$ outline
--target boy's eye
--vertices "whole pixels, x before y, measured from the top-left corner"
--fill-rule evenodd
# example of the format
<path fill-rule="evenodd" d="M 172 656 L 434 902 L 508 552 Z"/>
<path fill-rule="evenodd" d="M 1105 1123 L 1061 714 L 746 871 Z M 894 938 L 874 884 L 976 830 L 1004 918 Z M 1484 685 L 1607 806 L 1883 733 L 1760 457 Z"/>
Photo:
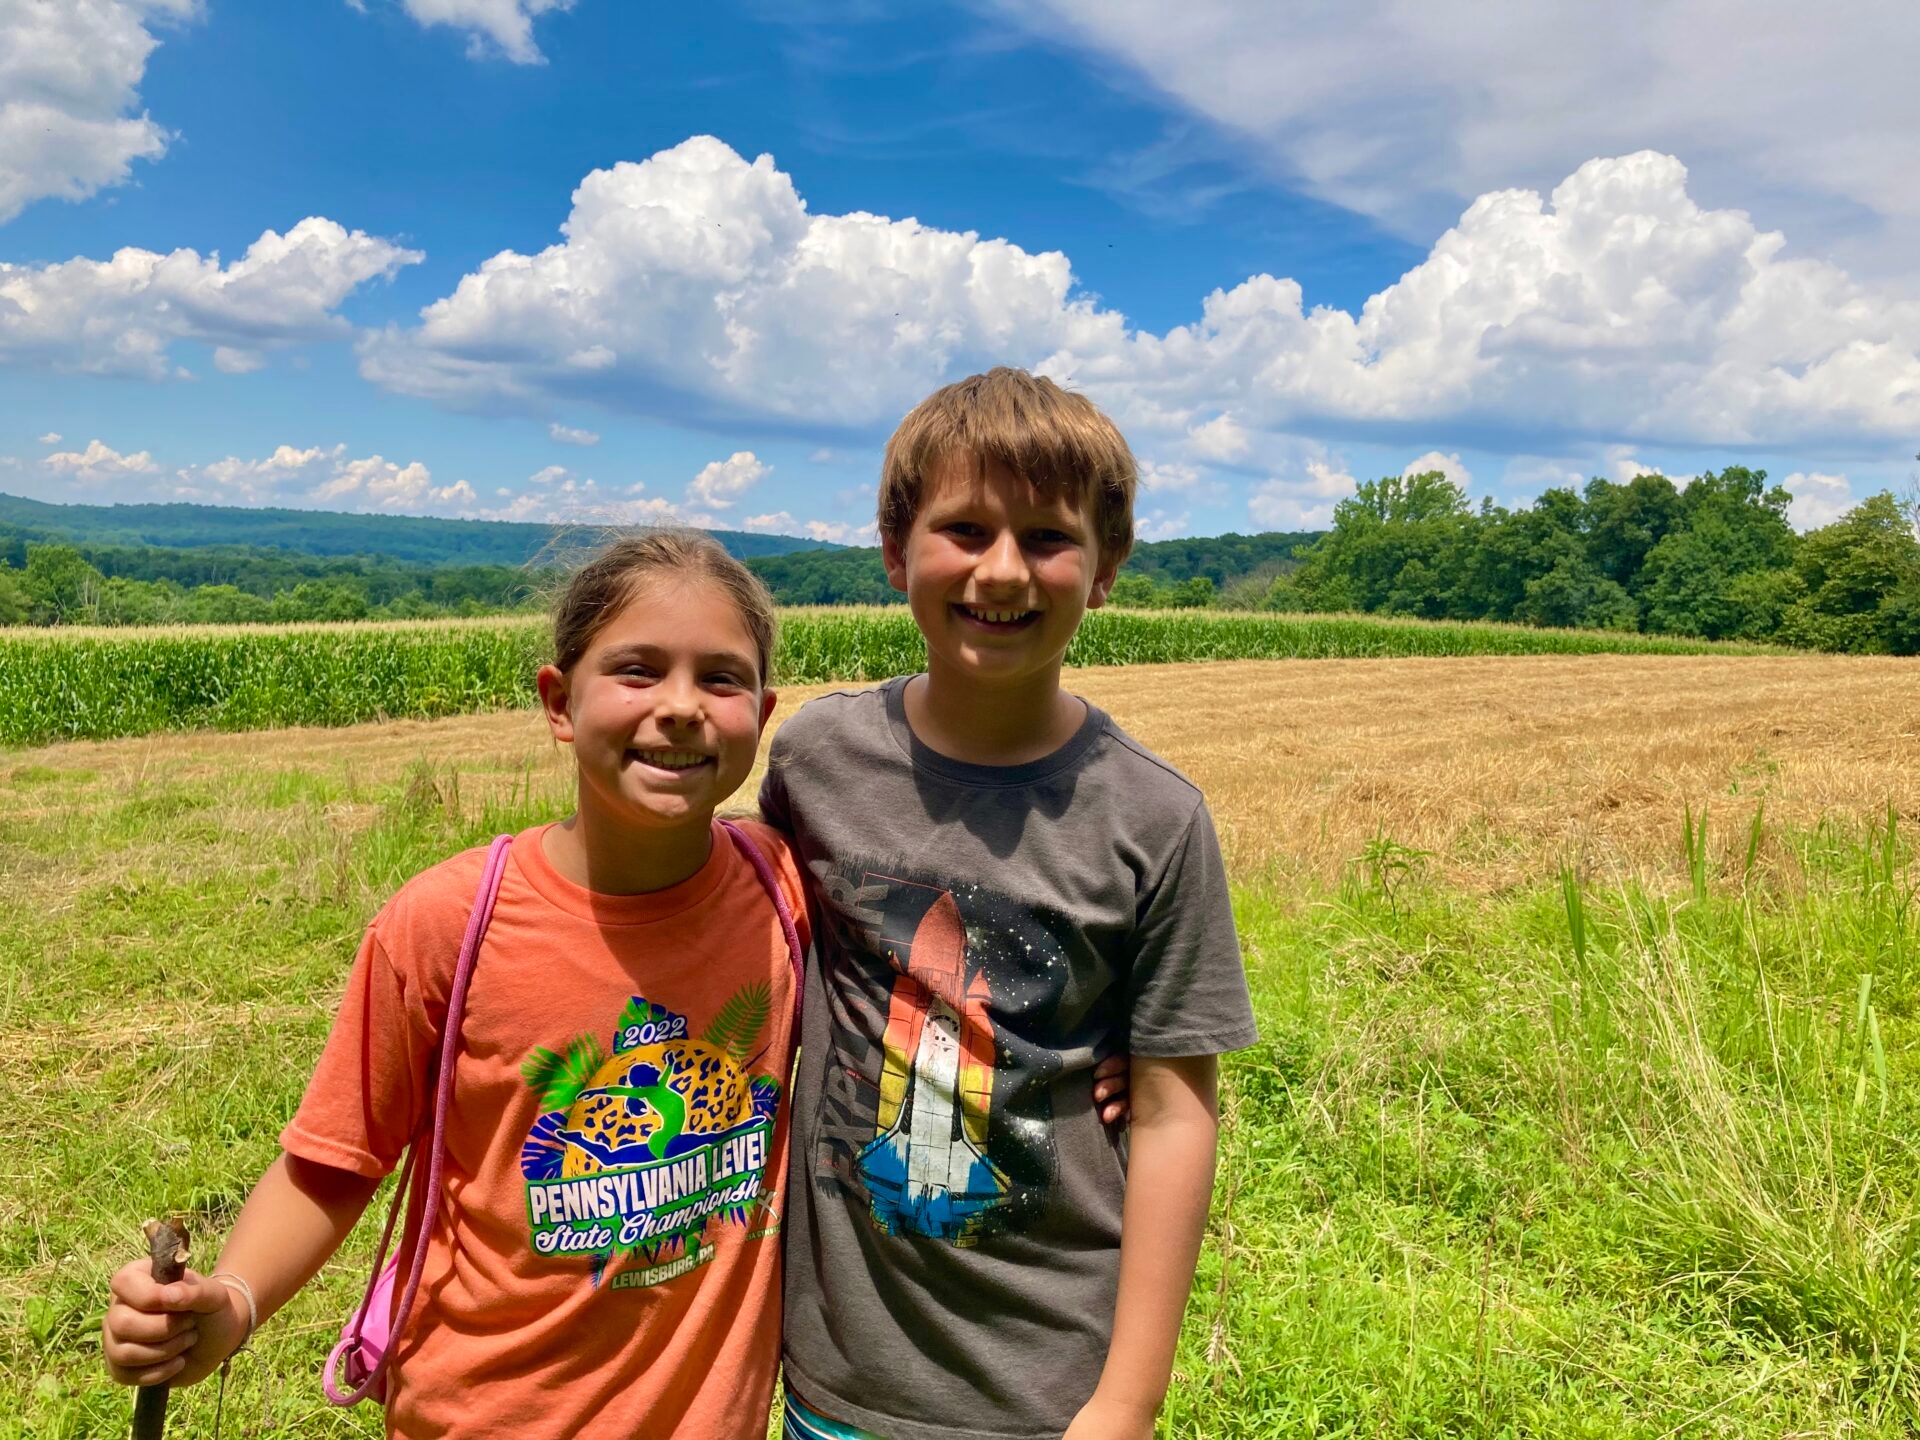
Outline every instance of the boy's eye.
<path fill-rule="evenodd" d="M 1042 529 L 1030 532 L 1028 539 L 1031 544 L 1046 547 L 1058 547 L 1074 543 L 1074 538 L 1062 531 L 1051 529 Z"/>
<path fill-rule="evenodd" d="M 709 686 L 727 688 L 743 688 L 745 683 L 738 675 L 725 671 L 713 673 L 706 677 L 706 682 Z"/>

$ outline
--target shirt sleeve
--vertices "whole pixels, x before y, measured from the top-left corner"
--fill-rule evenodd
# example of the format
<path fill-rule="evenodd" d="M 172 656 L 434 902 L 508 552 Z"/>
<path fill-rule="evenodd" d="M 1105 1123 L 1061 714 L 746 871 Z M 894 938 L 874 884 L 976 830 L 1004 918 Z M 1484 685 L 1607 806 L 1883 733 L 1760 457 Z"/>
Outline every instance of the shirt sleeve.
<path fill-rule="evenodd" d="M 762 821 L 790 839 L 794 831 L 784 772 L 789 756 L 789 746 L 784 743 L 785 736 L 783 731 L 776 735 L 769 749 L 768 765 L 758 795 L 758 807 Z"/>
<path fill-rule="evenodd" d="M 419 989 L 396 964 L 383 944 L 377 924 L 367 932 L 357 956 L 334 1025 L 298 1110 L 279 1138 L 283 1149 L 304 1159 L 370 1177 L 384 1176 L 395 1167 L 409 1142 L 425 1122 L 430 1101 L 429 1072 L 439 1041 L 439 1020 L 429 1010 Z"/>
<path fill-rule="evenodd" d="M 1158 882 L 1142 900 L 1128 982 L 1131 1053 L 1169 1057 L 1215 1054 L 1243 1048 L 1257 1039 L 1223 860 L 1210 816 L 1204 804 L 1197 805 Z"/>

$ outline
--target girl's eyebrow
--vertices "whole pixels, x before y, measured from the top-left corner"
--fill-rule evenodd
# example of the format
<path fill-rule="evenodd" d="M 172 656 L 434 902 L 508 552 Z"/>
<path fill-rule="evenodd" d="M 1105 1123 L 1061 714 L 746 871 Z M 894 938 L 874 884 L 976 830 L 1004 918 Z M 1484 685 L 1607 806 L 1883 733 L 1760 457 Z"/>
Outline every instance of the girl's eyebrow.
<path fill-rule="evenodd" d="M 614 646 L 603 654 L 603 663 L 611 665 L 641 660 L 652 660 L 669 654 L 667 647 L 640 642 Z M 694 658 L 700 667 L 723 666 L 743 667 L 749 670 L 755 669 L 757 662 L 743 653 L 723 649 L 698 654 Z"/>

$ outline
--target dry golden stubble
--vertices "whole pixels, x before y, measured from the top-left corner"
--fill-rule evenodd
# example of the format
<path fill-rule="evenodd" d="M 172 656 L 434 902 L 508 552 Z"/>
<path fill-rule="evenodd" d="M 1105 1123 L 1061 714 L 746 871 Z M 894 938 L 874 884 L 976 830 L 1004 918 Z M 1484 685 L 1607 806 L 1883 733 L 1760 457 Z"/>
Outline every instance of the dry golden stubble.
<path fill-rule="evenodd" d="M 1569 860 L 1590 872 L 1679 868 L 1679 820 L 1687 807 L 1710 810 L 1716 856 L 1735 864 L 1753 807 L 1764 802 L 1771 832 L 1833 820 L 1858 826 L 1894 807 L 1920 818 L 1920 668 L 1908 660 L 1821 656 L 1745 657 L 1542 656 L 1380 660 L 1254 661 L 1090 669 L 1070 672 L 1067 683 L 1188 774 L 1209 795 L 1235 874 L 1333 878 L 1370 844 L 1384 838 L 1415 852 L 1434 878 L 1481 891 L 1537 879 Z M 563 789 L 567 762 L 535 714 L 510 712 L 433 721 L 237 734 L 189 734 L 53 746 L 9 758 L 40 770 L 94 772 L 91 784 L 5 787 L 21 812 L 108 804 L 139 783 L 217 786 L 236 771 L 307 770 L 371 788 L 391 784 L 422 762 L 461 771 L 467 799 L 531 773 L 544 788 Z M 287 823 L 239 802 L 221 809 L 227 843 L 243 843 L 248 827 Z M 772 729 L 804 701 L 844 685 L 786 689 Z M 360 806 L 338 805 L 337 824 L 367 823 Z M 26 873 L 13 878 L 31 890 L 47 877 Z M 759 770 L 737 798 L 750 806 Z"/>

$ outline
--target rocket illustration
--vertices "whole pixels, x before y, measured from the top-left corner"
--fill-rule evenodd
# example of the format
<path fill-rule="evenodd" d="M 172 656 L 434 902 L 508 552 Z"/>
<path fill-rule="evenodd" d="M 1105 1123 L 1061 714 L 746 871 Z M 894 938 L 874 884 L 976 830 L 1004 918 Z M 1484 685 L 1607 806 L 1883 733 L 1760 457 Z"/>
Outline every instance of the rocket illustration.
<path fill-rule="evenodd" d="M 988 1012 L 991 992 L 984 972 L 967 981 L 965 928 L 951 893 L 893 881 L 879 939 L 897 971 L 889 1004 L 874 1140 L 862 1149 L 858 1161 L 876 1221 L 890 1233 L 908 1232 L 966 1245 L 976 1240 L 987 1212 L 1007 1199 L 1011 1188 L 1007 1177 L 985 1154 L 994 1077 L 994 1032 Z"/>

